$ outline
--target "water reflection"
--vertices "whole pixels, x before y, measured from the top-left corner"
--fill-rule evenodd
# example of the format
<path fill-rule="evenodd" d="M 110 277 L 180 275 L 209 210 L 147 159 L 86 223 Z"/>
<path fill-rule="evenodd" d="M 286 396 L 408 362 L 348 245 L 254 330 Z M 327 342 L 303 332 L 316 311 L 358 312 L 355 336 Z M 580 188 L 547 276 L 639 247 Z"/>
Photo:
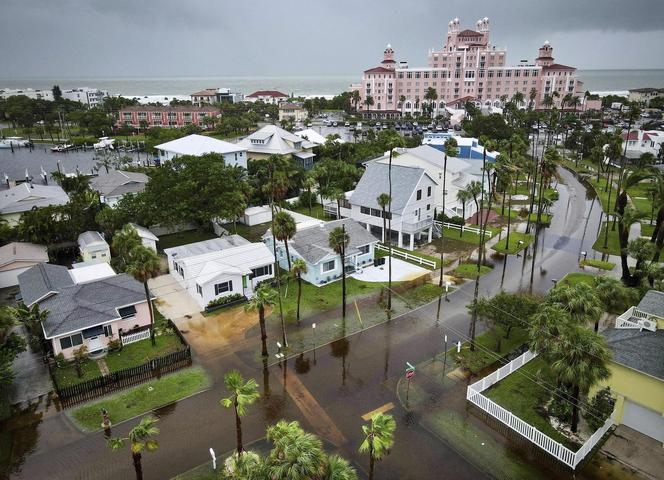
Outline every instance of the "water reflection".
<path fill-rule="evenodd" d="M 29 405 L 25 408 L 12 412 L 12 417 L 7 420 L 0 423 L 0 454 L 0 470 L 1 478 L 8 478 L 13 473 L 19 472 L 27 456 L 33 452 L 36 448 L 40 437 L 38 428 L 43 419 L 42 399 Z"/>
<path fill-rule="evenodd" d="M 346 385 L 346 378 L 347 374 L 346 367 L 346 358 L 349 352 L 349 346 L 350 344 L 347 338 L 344 337 L 330 344 L 331 351 L 331 355 L 336 358 L 342 358 L 342 381 L 341 385 L 344 386 Z"/>

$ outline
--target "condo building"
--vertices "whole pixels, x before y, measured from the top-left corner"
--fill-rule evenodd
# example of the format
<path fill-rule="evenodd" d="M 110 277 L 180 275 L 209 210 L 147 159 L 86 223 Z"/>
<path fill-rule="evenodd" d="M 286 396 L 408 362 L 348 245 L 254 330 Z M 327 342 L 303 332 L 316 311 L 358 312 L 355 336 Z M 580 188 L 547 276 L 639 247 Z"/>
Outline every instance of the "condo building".
<path fill-rule="evenodd" d="M 477 22 L 475 30 L 461 29 L 458 17 L 449 22 L 448 29 L 442 48 L 430 50 L 427 57 L 427 67 L 412 68 L 404 61 L 397 63 L 394 50 L 388 43 L 380 65 L 364 71 L 361 83 L 351 85 L 351 91 L 358 90 L 361 98 L 357 108 L 363 116 L 370 118 L 396 118 L 405 114 L 423 111 L 425 104 L 436 116 L 447 107 L 459 108 L 469 100 L 479 106 L 501 106 L 517 92 L 523 94 L 522 108 L 531 104 L 536 108 L 542 108 L 545 97 L 550 96 L 558 108 L 567 94 L 577 95 L 582 100 L 583 84 L 577 77 L 576 68 L 556 63 L 553 56 L 553 48 L 548 41 L 541 46 L 533 63 L 523 61 L 516 65 L 507 65 L 507 50 L 491 44 L 489 40 L 489 19 L 485 17 Z M 438 96 L 435 102 L 425 97 L 429 88 L 433 88 Z"/>

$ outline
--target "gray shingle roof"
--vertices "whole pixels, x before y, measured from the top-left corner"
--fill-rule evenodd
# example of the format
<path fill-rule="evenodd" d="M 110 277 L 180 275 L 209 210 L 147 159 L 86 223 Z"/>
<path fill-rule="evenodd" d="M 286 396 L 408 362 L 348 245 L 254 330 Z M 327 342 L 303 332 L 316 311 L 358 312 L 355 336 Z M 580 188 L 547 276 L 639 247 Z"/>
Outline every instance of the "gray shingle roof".
<path fill-rule="evenodd" d="M 640 331 L 636 329 L 617 329 L 611 328 L 601 333 L 606 339 L 609 347 L 613 353 L 613 358 L 615 362 L 657 378 L 664 381 L 664 330 L 660 329 L 654 332 L 646 331 Z"/>
<path fill-rule="evenodd" d="M 24 303 L 29 306 L 41 299 L 50 293 L 56 293 L 69 286 L 73 285 L 74 283 L 66 267 L 60 265 L 56 265 L 45 263 L 41 263 L 18 275 L 18 278 L 20 290 Z"/>
<path fill-rule="evenodd" d="M 376 199 L 380 194 L 389 192 L 388 164 L 372 162 L 368 164 L 350 199 L 351 204 L 380 209 Z M 391 211 L 395 214 L 401 214 L 417 186 L 422 176 L 426 174 L 423 168 L 392 165 L 392 200 Z"/>
<path fill-rule="evenodd" d="M 664 293 L 659 291 L 653 290 L 649 290 L 644 296 L 637 306 L 636 308 L 641 311 L 650 314 L 663 318 L 664 318 Z"/>
<path fill-rule="evenodd" d="M 214 252 L 242 245 L 248 244 L 251 242 L 236 234 L 212 239 L 193 243 L 165 249 L 164 253 L 177 259 L 185 258 L 206 253 Z"/>
<path fill-rule="evenodd" d="M 68 196 L 60 186 L 31 185 L 27 183 L 24 183 L 0 192 L 0 214 L 18 213 L 28 211 L 35 207 L 43 207 L 51 205 L 65 205 L 69 200 Z"/>
<path fill-rule="evenodd" d="M 40 303 L 41 308 L 48 310 L 49 314 L 47 318 L 43 323 L 43 327 L 46 337 L 49 338 L 77 331 L 119 318 L 117 308 L 145 301 L 145 291 L 142 284 L 126 274 L 122 274 L 92 282 L 69 286 L 61 289 L 58 294 L 50 297 Z"/>
<path fill-rule="evenodd" d="M 344 225 L 349 238 L 349 244 L 347 248 L 346 254 L 351 255 L 359 253 L 358 247 L 379 241 L 357 222 L 348 218 L 324 223 L 319 226 L 314 226 L 299 230 L 289 242 L 289 248 L 295 251 L 309 263 L 316 264 L 328 255 L 338 255 L 329 246 L 329 234 L 333 229 Z"/>
<path fill-rule="evenodd" d="M 102 174 L 91 179 L 90 184 L 91 188 L 97 191 L 102 195 L 109 197 L 121 196 L 127 193 L 137 193 L 143 191 L 148 180 L 148 176 L 142 173 L 116 170 L 112 171 L 107 174 Z"/>

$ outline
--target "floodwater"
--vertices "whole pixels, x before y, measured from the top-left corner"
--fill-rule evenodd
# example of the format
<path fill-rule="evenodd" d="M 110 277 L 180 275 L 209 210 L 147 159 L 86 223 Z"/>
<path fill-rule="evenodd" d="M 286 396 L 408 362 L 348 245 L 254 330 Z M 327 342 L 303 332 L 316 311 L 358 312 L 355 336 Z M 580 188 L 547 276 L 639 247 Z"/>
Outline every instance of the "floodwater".
<path fill-rule="evenodd" d="M 407 361 L 416 365 L 444 351 L 443 335 L 447 335 L 450 343 L 466 339 L 468 328 L 467 304 L 472 297 L 473 283 L 469 281 L 450 295 L 448 301 L 434 302 L 327 345 L 323 345 L 271 366 L 272 357 L 261 365 L 255 358 L 260 344 L 255 325 L 242 339 L 233 334 L 228 348 L 198 352 L 194 344 L 195 360 L 206 368 L 214 382 L 210 390 L 154 412 L 159 416 L 159 451 L 143 455 L 145 479 L 170 478 L 209 460 L 208 448 L 213 447 L 218 452 L 230 451 L 235 443 L 233 414 L 219 406 L 219 399 L 227 395 L 222 380 L 224 373 L 234 367 L 259 382 L 261 397 L 242 420 L 243 433 L 246 443 L 262 438 L 266 426 L 281 418 L 299 421 L 305 428 L 328 440 L 340 454 L 366 470 L 366 457 L 357 452 L 362 436 L 363 415 L 379 408 L 393 414 L 397 422 L 396 441 L 391 453 L 377 465 L 377 477 L 383 479 L 428 479 L 437 478 L 476 479 L 490 476 L 475 458 L 461 456 L 454 445 L 442 441 L 421 425 L 422 412 L 408 411 L 402 407 L 396 392 Z M 130 478 L 133 474 L 129 451 L 111 453 L 106 446 L 103 432 L 86 434 L 77 431 L 67 417 L 42 400 L 40 404 L 0 426 L 2 454 L 6 477 L 27 479 L 38 478 Z M 562 171 L 565 185 L 559 185 L 560 197 L 553 207 L 554 218 L 551 226 L 538 232 L 537 241 L 519 256 L 490 256 L 495 269 L 480 280 L 481 295 L 490 295 L 502 289 L 545 292 L 568 271 L 577 271 L 581 250 L 590 252 L 599 224 L 601 210 L 595 200 L 586 198 L 585 190 L 568 172 Z M 431 408 L 444 408 L 458 413 L 491 436 L 501 446 L 501 455 L 516 454 L 535 465 L 543 478 L 565 479 L 634 478 L 619 468 L 594 460 L 574 476 L 539 451 L 496 429 L 472 411 L 463 397 L 467 380 L 459 380 L 459 387 L 446 393 L 433 395 Z M 113 426 L 113 435 L 125 436 L 135 420 Z M 269 323 L 268 336 L 271 343 L 280 338 L 278 326 Z M 229 340 L 224 329 L 217 331 L 223 343 Z M 238 323 L 252 319 L 237 317 Z"/>

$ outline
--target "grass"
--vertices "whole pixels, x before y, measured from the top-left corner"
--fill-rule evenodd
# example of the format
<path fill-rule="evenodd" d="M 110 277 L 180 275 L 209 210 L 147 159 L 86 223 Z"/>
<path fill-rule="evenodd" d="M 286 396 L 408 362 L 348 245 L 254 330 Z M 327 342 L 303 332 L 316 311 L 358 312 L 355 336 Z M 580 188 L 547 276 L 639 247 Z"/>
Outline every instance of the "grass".
<path fill-rule="evenodd" d="M 237 221 L 235 225 L 231 223 L 222 225 L 222 227 L 232 234 L 237 234 L 251 242 L 260 242 L 263 236 L 270 226 L 269 222 L 252 226 L 248 226 Z"/>
<path fill-rule="evenodd" d="M 95 378 L 101 376 L 101 372 L 96 361 L 89 359 L 87 359 L 82 363 L 81 368 L 83 375 L 79 378 L 75 367 L 73 363 L 69 363 L 63 367 L 58 367 L 54 369 L 54 373 L 57 383 L 60 388 L 76 385 Z"/>
<path fill-rule="evenodd" d="M 423 258 L 430 261 L 435 262 L 437 270 L 440 267 L 440 256 L 433 256 L 416 250 L 412 251 L 394 246 L 391 248 L 395 251 L 399 251 Z M 428 267 L 421 265 L 416 261 L 412 260 L 406 260 L 405 258 L 395 255 L 392 257 L 424 268 L 428 268 Z M 388 252 L 386 251 L 375 249 L 375 257 L 377 258 L 384 257 L 388 256 Z M 448 263 L 446 259 L 446 264 Z M 381 245 L 385 246 L 384 244 Z"/>
<path fill-rule="evenodd" d="M 576 444 L 570 441 L 551 426 L 548 419 L 538 412 L 550 399 L 552 395 L 551 390 L 556 386 L 556 379 L 548 365 L 542 358 L 536 358 L 525 365 L 517 372 L 510 375 L 484 392 L 486 396 L 543 433 L 574 450 L 578 448 Z M 541 385 L 546 384 L 547 388 Z M 537 382 L 532 380 L 536 378 Z"/>
<path fill-rule="evenodd" d="M 604 270 L 613 270 L 615 264 L 611 262 L 593 259 L 585 259 L 587 260 L 582 260 L 579 264 L 580 267 L 588 266 L 598 268 Z"/>
<path fill-rule="evenodd" d="M 95 431 L 100 430 L 101 417 L 99 412 L 103 407 L 108 411 L 112 423 L 116 425 L 123 421 L 153 410 L 203 390 L 210 385 L 210 381 L 201 367 L 191 367 L 141 385 L 84 405 L 75 409 L 70 412 L 71 417 L 80 429 L 84 431 Z"/>
<path fill-rule="evenodd" d="M 655 226 L 647 223 L 641 223 L 641 236 L 644 236 L 650 238 L 654 232 Z"/>
<path fill-rule="evenodd" d="M 164 235 L 159 237 L 158 245 L 160 250 L 162 250 L 200 241 L 212 239 L 218 237 L 213 232 L 209 232 L 197 230 L 190 230 Z"/>
<path fill-rule="evenodd" d="M 457 240 L 475 245 L 479 245 L 480 241 L 480 235 L 466 230 L 461 234 L 460 230 L 447 227 L 443 228 L 443 236 L 446 238 Z M 487 228 L 487 231 L 491 232 L 491 235 L 488 237 L 485 236 L 485 241 L 491 238 L 497 234 L 500 229 L 495 229 Z M 466 227 L 470 227 L 478 229 L 480 227 L 477 225 L 466 225 Z"/>
<path fill-rule="evenodd" d="M 528 217 L 528 215 L 522 216 L 520 215 L 520 211 L 512 209 L 512 210 L 505 209 L 505 214 L 501 216 L 501 207 L 492 209 L 499 215 L 507 220 L 507 214 L 514 221 L 525 221 Z M 552 215 L 544 213 L 540 214 L 540 225 L 550 225 L 551 221 Z M 537 221 L 537 213 L 535 212 L 530 214 L 530 221 L 536 223 Z"/>
<path fill-rule="evenodd" d="M 598 183 L 596 177 L 588 177 L 587 182 L 592 186 L 600 201 L 602 206 L 602 208 L 605 212 L 609 211 L 613 211 L 614 204 L 617 194 L 617 190 L 612 184 L 610 191 L 610 205 L 609 202 L 609 192 L 604 190 L 606 186 L 607 180 L 601 177 Z M 617 176 L 618 175 L 614 174 L 614 182 L 617 181 Z"/>
<path fill-rule="evenodd" d="M 286 208 L 291 211 L 319 219 L 328 220 L 331 218 L 324 212 L 323 207 L 320 203 L 312 203 L 312 209 L 310 213 L 308 205 L 301 205 L 294 208 L 287 206 Z"/>
<path fill-rule="evenodd" d="M 153 359 L 179 350 L 184 348 L 177 335 L 173 334 L 163 334 L 155 337 L 157 346 L 153 347 L 149 338 L 124 346 L 121 350 L 110 353 L 105 357 L 105 360 L 110 372 L 115 372 L 124 369 L 141 365 Z"/>
<path fill-rule="evenodd" d="M 494 331 L 488 331 L 476 337 L 475 342 L 476 347 L 475 351 L 471 351 L 469 342 L 464 343 L 459 354 L 453 349 L 452 355 L 456 355 L 457 363 L 463 366 L 474 374 L 480 373 L 483 369 L 495 363 L 498 359 L 503 357 L 516 348 L 522 345 L 527 341 L 528 335 L 527 330 L 517 327 L 512 328 L 510 334 L 509 338 L 505 338 L 503 328 L 499 325 Z M 500 349 L 497 348 L 498 340 L 500 340 Z"/>
<path fill-rule="evenodd" d="M 528 247 L 533 240 L 533 236 L 528 234 L 517 232 L 510 232 L 510 241 L 509 248 L 510 249 L 506 248 L 507 242 L 506 243 L 507 238 L 506 237 L 497 242 L 492 248 L 498 253 L 509 254 L 514 254 Z M 519 245 L 519 241 L 524 242 Z"/>
<path fill-rule="evenodd" d="M 594 243 L 592 248 L 596 251 L 616 256 L 620 256 L 620 244 L 617 225 L 615 230 L 611 230 L 611 226 L 609 224 L 608 239 L 607 248 L 604 248 L 605 237 L 606 233 L 606 227 L 607 223 L 604 222 L 601 229 L 597 239 Z"/>
<path fill-rule="evenodd" d="M 519 455 L 495 440 L 491 434 L 477 427 L 470 421 L 451 409 L 439 409 L 425 413 L 421 421 L 423 427 L 456 451 L 463 457 L 474 464 L 477 468 L 487 473 L 493 478 L 500 480 L 523 479 L 540 479 L 547 478 L 540 469 L 528 463 Z"/>
<path fill-rule="evenodd" d="M 474 263 L 463 263 L 449 273 L 457 277 L 473 279 L 477 278 L 477 265 Z M 492 271 L 491 267 L 484 265 L 480 265 L 480 270 L 479 275 L 480 277 Z"/>
<path fill-rule="evenodd" d="M 595 275 L 587 273 L 574 272 L 570 272 L 563 277 L 560 281 L 558 281 L 557 285 L 565 285 L 571 287 L 581 283 L 586 283 L 592 286 L 594 282 Z"/>

